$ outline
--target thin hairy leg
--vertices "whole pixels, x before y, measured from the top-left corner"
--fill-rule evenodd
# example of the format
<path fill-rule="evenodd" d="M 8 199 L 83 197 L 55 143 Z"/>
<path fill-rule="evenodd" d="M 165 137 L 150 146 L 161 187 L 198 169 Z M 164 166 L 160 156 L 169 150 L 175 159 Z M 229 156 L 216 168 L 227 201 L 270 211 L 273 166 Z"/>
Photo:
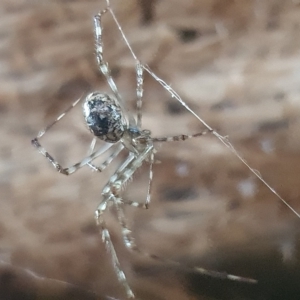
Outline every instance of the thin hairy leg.
<path fill-rule="evenodd" d="M 95 212 L 95 216 L 97 224 L 101 229 L 102 233 L 102 240 L 104 243 L 107 250 L 111 256 L 112 264 L 118 280 L 123 286 L 129 299 L 135 299 L 135 296 L 133 292 L 128 283 L 126 276 L 121 267 L 119 260 L 108 229 L 105 222 L 104 217 L 103 215 L 106 210 L 108 206 L 109 201 L 114 197 L 111 193 L 111 195 L 108 194 L 102 197 L 104 198 L 97 208 Z"/>
<path fill-rule="evenodd" d="M 136 89 L 137 97 L 137 124 L 138 128 L 141 128 L 142 124 L 142 105 L 143 87 L 143 68 L 140 62 L 138 60 L 136 63 L 136 77 L 137 85 Z"/>
<path fill-rule="evenodd" d="M 180 141 L 184 141 L 188 139 L 199 137 L 207 134 L 208 133 L 212 133 L 213 131 L 212 129 L 208 129 L 198 133 L 190 135 L 187 135 L 183 134 L 174 136 L 160 137 L 156 137 L 152 138 L 152 141 L 155 142 L 165 142 Z"/>
<path fill-rule="evenodd" d="M 126 107 L 114 81 L 111 75 L 111 71 L 109 67 L 108 62 L 105 61 L 103 57 L 103 33 L 102 18 L 110 9 L 108 6 L 107 8 L 97 14 L 94 18 L 94 34 L 95 42 L 96 58 L 99 69 L 106 79 L 107 82 L 114 94 L 119 104 L 122 108 L 125 113 L 125 110 L 127 114 L 129 119 L 129 123 L 132 125 L 136 125 L 136 122 L 126 108 Z"/>
<path fill-rule="evenodd" d="M 109 149 L 112 145 L 108 144 L 104 146 L 97 151 L 90 154 L 90 155 L 79 162 L 69 167 L 64 168 L 61 164 L 57 162 L 53 156 L 40 144 L 39 139 L 43 137 L 50 129 L 64 117 L 65 117 L 67 113 L 71 111 L 82 99 L 83 98 L 79 98 L 68 108 L 51 123 L 44 129 L 40 131 L 38 135 L 31 142 L 32 144 L 38 151 L 40 153 L 47 158 L 47 159 L 58 172 L 63 174 L 65 175 L 69 175 L 75 172 L 82 167 L 97 157 L 101 155 Z"/>
<path fill-rule="evenodd" d="M 105 186 L 102 193 L 103 199 L 97 208 L 95 212 L 97 223 L 101 228 L 102 232 L 102 238 L 105 243 L 107 250 L 111 253 L 111 257 L 114 269 L 116 274 L 119 281 L 124 287 L 126 291 L 128 298 L 135 298 L 134 294 L 131 289 L 129 285 L 126 277 L 124 273 L 121 268 L 120 263 L 113 244 L 108 230 L 104 220 L 103 215 L 107 208 L 109 201 L 113 201 L 115 204 L 122 188 L 135 171 L 134 167 L 137 168 L 141 165 L 136 163 L 134 153 L 130 153 L 125 161 L 111 177 L 109 181 Z M 141 156 L 144 162 L 144 155 Z M 146 151 L 144 152 L 147 154 L 149 153 Z"/>
<path fill-rule="evenodd" d="M 124 148 L 124 146 L 120 143 L 117 145 L 112 145 L 115 146 L 115 149 L 107 159 L 98 166 L 94 165 L 96 164 L 88 163 L 87 165 L 94 171 L 99 172 L 103 172 L 108 166 L 119 154 Z M 95 147 L 96 142 L 96 138 L 94 138 L 90 146 L 90 148 L 88 152 L 88 157 L 92 153 Z"/>
<path fill-rule="evenodd" d="M 126 247 L 131 251 L 135 252 L 140 255 L 151 259 L 156 261 L 160 263 L 165 263 L 188 270 L 194 272 L 204 275 L 216 278 L 241 282 L 245 282 L 251 284 L 257 283 L 257 280 L 253 279 L 225 273 L 226 272 L 220 272 L 192 266 L 188 266 L 176 261 L 169 259 L 163 258 L 153 254 L 151 254 L 140 249 L 137 245 L 131 231 L 128 226 L 126 220 L 123 207 L 126 204 L 132 205 L 132 202 L 115 198 L 113 201 L 117 211 L 118 219 L 122 229 L 123 242 Z M 138 206 L 140 207 L 147 208 L 144 206 Z"/>

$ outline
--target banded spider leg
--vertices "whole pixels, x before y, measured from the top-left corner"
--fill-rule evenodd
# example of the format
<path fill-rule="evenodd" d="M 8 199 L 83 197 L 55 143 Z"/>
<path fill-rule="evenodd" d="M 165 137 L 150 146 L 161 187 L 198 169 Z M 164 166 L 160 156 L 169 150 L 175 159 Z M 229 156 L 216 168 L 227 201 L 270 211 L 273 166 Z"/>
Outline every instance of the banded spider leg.
<path fill-rule="evenodd" d="M 39 141 L 50 129 L 70 112 L 83 98 L 79 98 L 68 108 L 51 123 L 46 127 L 38 133 L 38 134 L 31 142 L 32 144 L 38 151 L 40 153 L 47 158 L 47 159 L 58 172 L 66 175 L 70 175 L 72 174 L 82 167 L 89 164 L 93 160 L 103 154 L 113 146 L 113 144 L 106 144 L 101 148 L 93 152 L 94 146 L 94 139 L 91 144 L 90 147 L 89 155 L 77 163 L 68 167 L 64 167 L 54 159 L 54 157 L 42 146 Z"/>

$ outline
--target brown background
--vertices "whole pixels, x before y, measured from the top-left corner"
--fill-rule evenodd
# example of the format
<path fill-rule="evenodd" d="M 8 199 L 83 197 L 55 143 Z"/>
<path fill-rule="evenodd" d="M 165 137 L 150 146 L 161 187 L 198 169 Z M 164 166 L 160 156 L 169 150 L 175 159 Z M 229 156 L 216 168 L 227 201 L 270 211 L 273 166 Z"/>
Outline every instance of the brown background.
<path fill-rule="evenodd" d="M 106 5 L 103 0 L 75 1 L 3 0 L 0 9 L 0 118 L 1 154 L 0 173 L 0 299 L 94 299 L 109 296 L 125 299 L 124 291 L 117 282 L 94 221 L 93 213 L 101 198 L 101 188 L 116 166 L 101 175 L 85 169 L 68 178 L 59 174 L 30 146 L 30 141 L 44 125 L 53 120 L 81 94 L 94 89 L 109 91 L 97 68 L 94 55 L 92 17 Z M 227 135 L 247 160 L 296 210 L 300 211 L 299 190 L 300 60 L 300 7 L 297 1 L 202 0 L 196 1 L 127 1 L 113 1 L 112 5 L 138 57 L 169 83 L 204 120 L 223 135 Z M 299 234 L 300 220 L 267 189 L 223 146 L 210 135 L 196 140 L 157 146 L 160 163 L 154 166 L 154 181 L 151 210 L 130 209 L 126 212 L 138 244 L 147 252 L 187 264 L 254 278 L 260 280 L 256 286 L 197 275 L 183 268 L 158 263 L 127 253 L 120 243 L 120 232 L 113 213 L 106 215 L 123 266 L 134 290 L 141 299 L 299 299 Z M 143 124 L 157 136 L 202 131 L 201 124 L 172 99 L 149 76 L 145 76 L 145 94 L 143 110 Z M 84 126 L 79 112 L 75 110 L 44 139 L 47 149 L 63 162 L 75 162 L 86 153 L 91 137 Z M 121 92 L 134 113 L 135 81 L 134 64 L 109 15 L 104 19 L 105 41 L 105 54 Z M 133 179 L 123 196 L 141 202 L 145 199 L 148 169 L 146 165 Z"/>

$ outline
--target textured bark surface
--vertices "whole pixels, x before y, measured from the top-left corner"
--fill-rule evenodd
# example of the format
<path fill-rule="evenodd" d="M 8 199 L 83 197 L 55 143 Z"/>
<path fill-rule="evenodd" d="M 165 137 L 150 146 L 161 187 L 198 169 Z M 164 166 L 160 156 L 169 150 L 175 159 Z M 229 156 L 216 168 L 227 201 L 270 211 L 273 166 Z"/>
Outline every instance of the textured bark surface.
<path fill-rule="evenodd" d="M 97 174 L 86 168 L 69 177 L 58 174 L 30 145 L 30 140 L 47 124 L 53 120 L 76 99 L 89 90 L 110 90 L 95 65 L 92 17 L 106 5 L 103 0 L 47 1 L 3 0 L 0 11 L 0 156 L 0 299 L 106 299 L 110 296 L 125 300 L 124 291 L 117 281 L 92 215 L 101 198 L 101 189 L 125 154 L 103 174 Z M 127 0 L 111 2 L 116 14 L 137 56 L 175 89 L 190 106 L 209 124 L 223 135 L 227 135 L 246 159 L 296 210 L 300 211 L 300 190 L 299 186 L 300 164 L 299 144 L 300 106 L 299 74 L 300 60 L 300 7 L 297 1 L 204 0 L 200 1 L 141 1 Z M 197 275 L 183 268 L 157 263 L 126 251 L 121 242 L 120 230 L 113 211 L 107 214 L 107 220 L 123 266 L 138 299 L 296 299 L 299 294 L 299 236 L 300 220 L 265 187 L 216 139 L 208 135 L 195 140 L 158 145 L 157 159 L 162 162 L 154 165 L 154 179 L 151 208 L 146 211 L 128 208 L 126 214 L 137 242 L 146 252 L 187 264 L 259 279 L 259 284 L 255 286 Z M 204 127 L 146 74 L 144 87 L 143 126 L 158 136 L 200 132 Z M 57 159 L 65 164 L 74 163 L 86 154 L 92 137 L 84 126 L 80 108 L 73 111 L 50 132 L 42 142 Z M 105 54 L 122 95 L 131 110 L 135 112 L 135 65 L 111 18 L 108 14 L 104 20 Z M 123 196 L 142 203 L 146 196 L 148 169 L 146 164 L 136 174 Z"/>

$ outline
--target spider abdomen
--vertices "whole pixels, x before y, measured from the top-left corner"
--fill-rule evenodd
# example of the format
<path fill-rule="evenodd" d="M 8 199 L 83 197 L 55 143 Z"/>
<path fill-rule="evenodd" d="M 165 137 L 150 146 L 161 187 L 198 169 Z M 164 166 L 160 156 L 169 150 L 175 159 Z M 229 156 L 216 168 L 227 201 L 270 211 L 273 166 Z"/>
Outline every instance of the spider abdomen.
<path fill-rule="evenodd" d="M 127 125 L 126 121 L 123 115 L 121 108 L 114 98 L 106 94 L 98 92 L 93 92 L 87 96 L 84 102 L 83 107 L 83 112 L 86 123 L 92 133 L 96 136 L 102 140 L 110 143 L 114 143 L 119 141 L 122 137 L 126 129 Z"/>

